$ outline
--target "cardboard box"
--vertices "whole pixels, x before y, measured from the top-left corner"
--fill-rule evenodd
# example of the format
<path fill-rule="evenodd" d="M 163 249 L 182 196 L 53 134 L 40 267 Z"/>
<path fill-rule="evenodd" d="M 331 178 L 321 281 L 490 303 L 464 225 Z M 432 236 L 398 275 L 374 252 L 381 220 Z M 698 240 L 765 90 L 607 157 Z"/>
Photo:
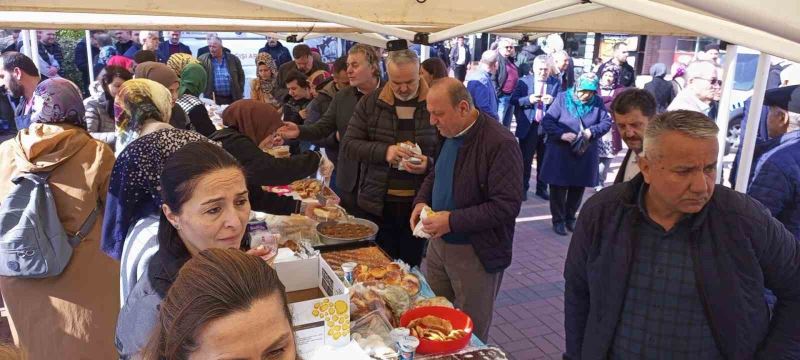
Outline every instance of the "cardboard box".
<path fill-rule="evenodd" d="M 320 257 L 276 263 L 275 267 L 279 277 L 286 289 L 290 309 L 293 318 L 292 323 L 299 355 L 309 355 L 322 345 L 329 345 L 335 347 L 346 346 L 350 341 L 350 314 L 349 291 L 327 263 Z"/>

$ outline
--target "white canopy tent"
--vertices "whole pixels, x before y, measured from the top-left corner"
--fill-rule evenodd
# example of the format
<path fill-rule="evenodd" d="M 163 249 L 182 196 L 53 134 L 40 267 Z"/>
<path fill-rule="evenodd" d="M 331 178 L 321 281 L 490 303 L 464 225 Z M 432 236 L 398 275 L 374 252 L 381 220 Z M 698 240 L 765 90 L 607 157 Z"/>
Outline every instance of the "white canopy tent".
<path fill-rule="evenodd" d="M 156 30 L 228 30 L 260 32 L 298 32 L 347 33 L 369 42 L 381 40 L 362 33 L 378 33 L 425 44 L 471 33 L 485 31 L 511 33 L 576 32 L 627 33 L 649 35 L 694 35 L 703 34 L 794 61 L 800 61 L 800 1 L 764 0 L 757 2 L 736 0 L 494 0 L 488 9 L 485 2 L 474 0 L 401 1 L 367 0 L 332 2 L 321 0 L 236 0 L 220 2 L 207 2 L 200 6 L 193 0 L 178 0 L 158 2 L 152 0 L 109 2 L 102 0 L 86 0 L 79 2 L 63 0 L 29 0 L 24 2 L 0 0 L 0 25 L 10 28 L 148 28 Z M 761 56 L 756 77 L 755 95 L 752 102 L 751 115 L 761 108 L 769 56 Z M 743 146 L 743 156 L 739 172 L 748 174 L 755 141 L 755 125 L 748 128 Z M 171 21 L 157 21 L 160 16 L 170 16 Z M 721 127 L 726 130 L 727 120 L 723 115 Z M 57 13 L 80 13 L 72 15 Z"/>

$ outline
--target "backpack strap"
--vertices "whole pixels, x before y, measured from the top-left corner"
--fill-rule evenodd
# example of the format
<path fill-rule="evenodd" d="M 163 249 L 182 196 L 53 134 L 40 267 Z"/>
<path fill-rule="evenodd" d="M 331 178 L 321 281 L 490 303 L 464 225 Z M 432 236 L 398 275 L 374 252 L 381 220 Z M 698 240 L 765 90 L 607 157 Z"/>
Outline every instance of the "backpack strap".
<path fill-rule="evenodd" d="M 69 244 L 75 247 L 83 241 L 92 229 L 94 226 L 94 224 L 97 220 L 97 215 L 100 211 L 100 203 L 98 202 L 97 204 L 81 226 L 80 230 L 73 235 L 69 237 Z"/>

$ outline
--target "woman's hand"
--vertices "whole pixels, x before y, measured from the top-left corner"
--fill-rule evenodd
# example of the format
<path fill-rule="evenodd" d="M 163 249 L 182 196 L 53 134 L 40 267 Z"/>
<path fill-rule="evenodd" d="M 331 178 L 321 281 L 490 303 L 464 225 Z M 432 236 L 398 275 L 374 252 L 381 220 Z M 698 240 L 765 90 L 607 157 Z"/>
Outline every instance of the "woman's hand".
<path fill-rule="evenodd" d="M 590 130 L 589 129 L 585 129 L 583 132 L 583 136 L 584 136 L 586 140 L 588 140 L 590 139 L 592 135 Z"/>
<path fill-rule="evenodd" d="M 546 105 L 550 105 L 553 101 L 554 100 L 553 96 L 552 96 L 548 94 L 544 94 L 541 99 L 544 104 Z"/>
<path fill-rule="evenodd" d="M 561 135 L 561 140 L 570 143 L 574 142 L 577 137 L 578 136 L 574 133 L 568 132 Z"/>

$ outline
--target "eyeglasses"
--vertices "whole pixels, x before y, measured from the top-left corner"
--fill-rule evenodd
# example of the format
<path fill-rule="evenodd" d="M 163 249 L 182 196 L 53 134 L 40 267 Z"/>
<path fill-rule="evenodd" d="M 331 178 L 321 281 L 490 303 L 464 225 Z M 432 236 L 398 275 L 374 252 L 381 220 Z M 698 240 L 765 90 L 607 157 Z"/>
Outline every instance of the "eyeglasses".
<path fill-rule="evenodd" d="M 515 47 L 513 46 L 505 46 L 506 49 L 512 49 Z"/>
<path fill-rule="evenodd" d="M 711 85 L 721 86 L 722 84 L 722 80 L 716 79 L 709 79 L 700 77 L 696 77 L 692 79 L 700 79 L 708 81 Z"/>

